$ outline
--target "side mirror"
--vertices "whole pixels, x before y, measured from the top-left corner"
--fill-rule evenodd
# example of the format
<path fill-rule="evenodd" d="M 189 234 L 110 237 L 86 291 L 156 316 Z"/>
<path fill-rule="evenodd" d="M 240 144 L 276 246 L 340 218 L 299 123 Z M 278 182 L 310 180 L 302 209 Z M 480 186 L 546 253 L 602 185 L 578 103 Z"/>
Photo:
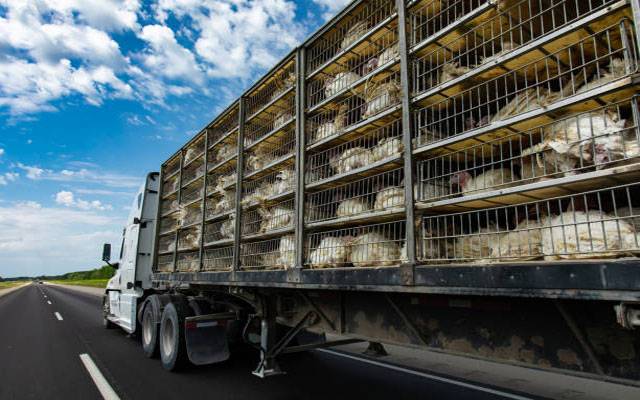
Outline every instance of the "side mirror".
<path fill-rule="evenodd" d="M 102 261 L 106 262 L 108 264 L 110 260 L 111 256 L 111 244 L 109 243 L 105 243 L 103 246 L 103 248 Z"/>

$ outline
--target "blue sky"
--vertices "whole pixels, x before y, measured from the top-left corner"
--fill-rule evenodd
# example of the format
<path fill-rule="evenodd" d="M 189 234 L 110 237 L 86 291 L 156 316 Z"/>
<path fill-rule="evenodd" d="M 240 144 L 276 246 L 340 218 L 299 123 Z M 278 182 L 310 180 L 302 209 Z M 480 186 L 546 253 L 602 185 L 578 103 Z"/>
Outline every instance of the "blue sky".
<path fill-rule="evenodd" d="M 148 2 L 137 0 L 103 0 L 96 2 L 81 0 L 0 0 L 0 277 L 59 273 L 98 267 L 102 242 L 117 243 L 133 195 L 147 172 L 157 170 L 163 161 L 260 76 L 345 4 L 347 0 L 159 0 Z"/>

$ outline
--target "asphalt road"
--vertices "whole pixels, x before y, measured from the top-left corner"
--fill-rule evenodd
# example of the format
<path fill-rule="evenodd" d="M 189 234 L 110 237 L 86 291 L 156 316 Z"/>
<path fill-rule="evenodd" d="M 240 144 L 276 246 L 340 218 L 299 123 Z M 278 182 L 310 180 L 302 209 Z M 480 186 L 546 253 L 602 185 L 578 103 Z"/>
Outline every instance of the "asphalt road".
<path fill-rule="evenodd" d="M 122 330 L 106 330 L 101 327 L 100 297 L 57 286 L 34 284 L 0 297 L 0 399 L 102 399 L 101 395 L 80 358 L 80 354 L 88 354 L 109 384 L 121 399 L 321 399 L 360 399 L 500 399 L 504 396 L 410 374 L 323 352 L 314 352 L 286 355 L 280 361 L 287 374 L 262 380 L 250 374 L 257 361 L 257 354 L 249 351 L 233 355 L 229 362 L 203 367 L 194 367 L 180 373 L 170 373 L 163 370 L 158 360 L 146 358 L 143 354 L 138 339 L 127 336 Z"/>

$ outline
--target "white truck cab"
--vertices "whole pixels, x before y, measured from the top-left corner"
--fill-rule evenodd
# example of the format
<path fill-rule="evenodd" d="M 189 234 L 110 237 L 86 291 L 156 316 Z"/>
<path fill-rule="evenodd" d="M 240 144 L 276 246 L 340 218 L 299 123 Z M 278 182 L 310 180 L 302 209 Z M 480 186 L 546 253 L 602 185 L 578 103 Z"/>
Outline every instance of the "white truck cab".
<path fill-rule="evenodd" d="M 134 199 L 123 233 L 122 242 L 118 262 L 110 263 L 111 244 L 105 244 L 103 251 L 103 260 L 116 268 L 115 274 L 108 282 L 103 303 L 104 324 L 107 326 L 115 324 L 131 334 L 136 330 L 136 315 L 138 300 L 144 296 L 144 291 L 151 288 L 152 260 L 154 241 L 154 235 L 158 203 L 159 175 L 156 171 L 148 174 Z"/>

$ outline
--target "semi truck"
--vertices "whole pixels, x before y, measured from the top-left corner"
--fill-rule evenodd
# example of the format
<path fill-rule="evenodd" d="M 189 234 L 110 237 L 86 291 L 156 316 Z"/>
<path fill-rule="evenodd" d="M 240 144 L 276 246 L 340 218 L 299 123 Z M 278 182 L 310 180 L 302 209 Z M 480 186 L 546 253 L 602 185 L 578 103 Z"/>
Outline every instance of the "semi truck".
<path fill-rule="evenodd" d="M 259 378 L 282 373 L 277 361 L 282 354 L 363 341 L 380 350 L 380 344 L 390 343 L 637 385 L 640 374 L 640 114 L 638 108 L 639 0 L 357 0 L 348 5 L 233 102 L 146 179 L 132 203 L 117 261 L 111 262 L 111 244 L 105 244 L 102 259 L 118 268 L 106 289 L 103 304 L 104 325 L 139 334 L 145 356 L 159 357 L 165 369 L 222 362 L 233 356 L 233 343 L 248 343 L 260 352 L 254 372 Z"/>

